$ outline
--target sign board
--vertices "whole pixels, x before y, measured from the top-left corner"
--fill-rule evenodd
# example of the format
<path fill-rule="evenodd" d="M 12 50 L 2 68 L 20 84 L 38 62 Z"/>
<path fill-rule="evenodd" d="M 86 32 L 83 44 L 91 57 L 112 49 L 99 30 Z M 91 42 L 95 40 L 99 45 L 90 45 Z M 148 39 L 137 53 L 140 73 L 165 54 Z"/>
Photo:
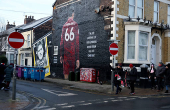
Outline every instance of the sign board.
<path fill-rule="evenodd" d="M 116 43 L 112 43 L 109 47 L 109 51 L 112 55 L 116 55 L 118 52 L 118 45 Z"/>
<path fill-rule="evenodd" d="M 24 39 L 23 35 L 17 32 L 14 32 L 10 34 L 8 38 L 8 42 L 10 45 L 12 47 L 16 49 L 17 49 L 22 47 L 24 43 Z"/>

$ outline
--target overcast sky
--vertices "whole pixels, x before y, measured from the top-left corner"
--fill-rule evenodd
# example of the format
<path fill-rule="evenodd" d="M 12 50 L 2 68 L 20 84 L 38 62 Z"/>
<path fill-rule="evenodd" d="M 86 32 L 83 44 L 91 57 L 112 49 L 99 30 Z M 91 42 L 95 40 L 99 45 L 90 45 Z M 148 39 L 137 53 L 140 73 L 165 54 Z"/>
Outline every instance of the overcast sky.
<path fill-rule="evenodd" d="M 24 22 L 25 15 L 30 16 L 34 16 L 34 19 L 37 19 L 52 15 L 52 10 L 53 10 L 52 6 L 55 1 L 56 0 L 0 0 L 0 27 L 4 22 L 6 26 L 8 20 L 10 24 L 13 24 L 14 21 L 16 25 L 20 25 L 25 23 Z M 33 13 L 28 13 L 31 12 Z M 18 11 L 20 12 L 17 12 Z"/>

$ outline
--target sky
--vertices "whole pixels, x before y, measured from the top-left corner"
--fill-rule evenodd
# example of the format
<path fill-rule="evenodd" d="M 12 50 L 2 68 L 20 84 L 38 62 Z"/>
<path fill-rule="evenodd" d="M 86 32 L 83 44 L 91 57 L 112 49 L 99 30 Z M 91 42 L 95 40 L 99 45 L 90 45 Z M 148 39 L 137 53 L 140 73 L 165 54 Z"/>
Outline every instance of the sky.
<path fill-rule="evenodd" d="M 0 0 L 0 27 L 7 24 L 7 21 L 9 21 L 9 24 L 13 24 L 15 21 L 15 24 L 16 26 L 24 24 L 24 21 L 25 15 L 30 16 L 34 16 L 34 19 L 38 19 L 52 15 L 53 9 L 52 4 L 57 0 Z"/>

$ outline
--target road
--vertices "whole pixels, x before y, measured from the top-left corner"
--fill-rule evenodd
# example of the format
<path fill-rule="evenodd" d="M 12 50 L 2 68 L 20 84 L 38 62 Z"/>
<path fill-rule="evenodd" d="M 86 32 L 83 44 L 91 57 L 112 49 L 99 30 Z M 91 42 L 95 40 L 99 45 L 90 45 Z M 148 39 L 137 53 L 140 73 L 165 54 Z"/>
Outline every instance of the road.
<path fill-rule="evenodd" d="M 52 83 L 42 82 L 34 82 L 22 80 L 17 80 L 17 91 L 29 97 L 30 102 L 32 103 L 23 110 L 74 110 L 114 110 L 143 110 L 170 110 L 170 96 L 150 96 L 146 97 L 142 96 L 130 96 L 130 95 L 126 97 L 116 96 L 107 95 L 91 93 L 75 90 L 64 89 L 63 87 L 57 85 Z"/>

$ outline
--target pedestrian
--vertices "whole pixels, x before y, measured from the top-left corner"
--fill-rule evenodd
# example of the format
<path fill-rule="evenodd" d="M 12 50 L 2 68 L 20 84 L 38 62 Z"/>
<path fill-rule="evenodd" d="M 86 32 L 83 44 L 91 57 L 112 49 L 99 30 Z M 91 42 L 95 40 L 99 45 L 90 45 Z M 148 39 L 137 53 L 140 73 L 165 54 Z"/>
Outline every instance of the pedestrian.
<path fill-rule="evenodd" d="M 5 64 L 2 60 L 2 63 L 0 65 L 0 90 L 3 86 L 2 83 L 4 79 L 5 72 L 4 71 L 6 68 Z"/>
<path fill-rule="evenodd" d="M 137 78 L 137 70 L 134 65 L 133 67 L 133 64 L 130 64 L 129 66 L 131 70 L 129 74 L 130 78 L 130 84 L 131 92 L 128 94 L 134 95 L 135 93 L 134 88 L 134 84 Z"/>
<path fill-rule="evenodd" d="M 114 79 L 114 83 L 117 89 L 116 90 L 116 94 L 120 93 L 122 89 L 123 88 L 118 87 L 121 85 L 121 81 L 123 73 L 122 64 L 118 64 L 118 67 L 116 69 Z"/>
<path fill-rule="evenodd" d="M 158 88 L 157 92 L 161 92 L 159 91 L 164 89 L 163 88 L 162 81 L 165 70 L 166 70 L 164 64 L 161 62 L 159 62 L 159 64 L 157 68 L 156 75 L 158 83 Z"/>
<path fill-rule="evenodd" d="M 165 83 L 166 89 L 165 93 L 168 93 L 168 88 L 170 85 L 170 62 L 169 65 L 168 63 L 166 67 L 165 78 Z"/>
<path fill-rule="evenodd" d="M 151 63 L 151 68 L 149 74 L 149 79 L 151 79 L 151 89 L 153 90 L 155 87 L 155 79 L 154 79 L 156 76 L 155 72 L 156 74 L 156 70 L 153 63 L 152 65 Z"/>
<path fill-rule="evenodd" d="M 5 91 L 8 91 L 9 90 L 9 86 L 11 81 L 11 77 L 13 76 L 13 65 L 15 64 L 11 63 L 10 64 L 4 71 L 6 73 L 6 77 L 5 78 L 6 84 Z"/>

